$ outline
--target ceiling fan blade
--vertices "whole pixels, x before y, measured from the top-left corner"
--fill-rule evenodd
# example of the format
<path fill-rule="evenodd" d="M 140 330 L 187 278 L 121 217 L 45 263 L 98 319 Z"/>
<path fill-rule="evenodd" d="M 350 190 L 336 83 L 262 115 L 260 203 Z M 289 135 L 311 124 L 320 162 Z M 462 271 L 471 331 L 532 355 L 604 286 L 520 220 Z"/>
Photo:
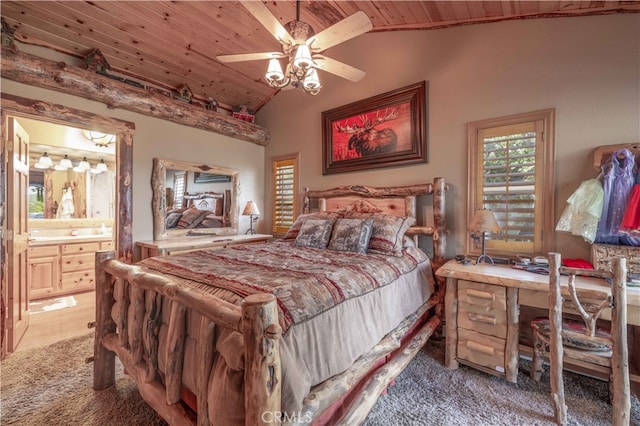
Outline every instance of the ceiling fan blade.
<path fill-rule="evenodd" d="M 318 69 L 328 72 L 351 81 L 356 82 L 360 81 L 366 74 L 365 72 L 349 65 L 322 55 L 313 55 L 313 59 L 316 64 Z"/>
<path fill-rule="evenodd" d="M 266 60 L 274 58 L 282 58 L 286 56 L 281 52 L 265 52 L 261 53 L 235 54 L 223 55 L 219 55 L 215 58 L 220 61 L 225 63 L 232 62 L 250 61 L 257 60 Z"/>
<path fill-rule="evenodd" d="M 284 27 L 279 21 L 261 1 L 239 1 L 279 42 L 287 44 L 293 44 L 294 40 Z"/>
<path fill-rule="evenodd" d="M 308 39 L 307 42 L 313 52 L 321 52 L 331 47 L 372 30 L 373 25 L 367 15 L 362 11 L 358 11 L 352 15 L 316 34 Z"/>

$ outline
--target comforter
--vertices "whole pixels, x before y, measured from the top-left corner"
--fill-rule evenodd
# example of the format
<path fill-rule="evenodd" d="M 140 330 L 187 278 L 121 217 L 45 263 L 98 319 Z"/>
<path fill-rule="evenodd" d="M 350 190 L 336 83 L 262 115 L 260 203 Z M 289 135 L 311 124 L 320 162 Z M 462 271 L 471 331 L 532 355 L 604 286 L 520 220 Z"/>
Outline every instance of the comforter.
<path fill-rule="evenodd" d="M 170 275 L 173 280 L 201 289 L 237 305 L 249 294 L 265 292 L 276 295 L 283 336 L 280 345 L 282 368 L 282 409 L 288 412 L 298 411 L 311 387 L 345 370 L 359 357 L 368 351 L 405 318 L 425 303 L 434 291 L 435 285 L 429 259 L 422 251 L 414 247 L 405 248 L 400 257 L 377 254 L 359 254 L 350 252 L 298 247 L 291 240 L 236 247 L 223 250 L 196 251 L 180 255 L 145 259 L 140 264 L 152 271 Z M 244 367 L 242 334 L 220 329 L 216 342 L 217 358 L 209 381 L 210 395 L 209 403 L 210 417 L 220 424 L 242 423 L 244 404 L 242 380 Z M 195 361 L 195 340 L 200 316 L 191 312 L 182 381 L 187 389 L 195 389 L 195 368 L 189 368 Z M 166 339 L 166 324 L 160 330 L 160 346 Z M 163 321 L 167 324 L 169 308 L 163 306 Z M 165 358 L 161 355 L 159 361 L 161 372 L 164 367 Z"/>

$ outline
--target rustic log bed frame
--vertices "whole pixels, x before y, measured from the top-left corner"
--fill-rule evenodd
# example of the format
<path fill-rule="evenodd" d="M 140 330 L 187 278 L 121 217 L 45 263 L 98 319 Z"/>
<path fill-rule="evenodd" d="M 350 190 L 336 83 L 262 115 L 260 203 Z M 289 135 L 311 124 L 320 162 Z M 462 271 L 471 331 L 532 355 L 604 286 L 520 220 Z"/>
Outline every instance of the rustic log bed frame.
<path fill-rule="evenodd" d="M 143 399 L 170 424 L 210 425 L 207 404 L 207 384 L 212 368 L 215 348 L 214 337 L 216 324 L 243 334 L 245 345 L 245 425 L 279 424 L 277 415 L 281 408 L 281 372 L 279 342 L 282 333 L 278 324 L 276 298 L 271 294 L 257 294 L 246 297 L 239 307 L 204 292 L 177 284 L 165 277 L 143 271 L 139 266 L 126 264 L 116 260 L 114 251 L 101 251 L 96 254 L 96 324 L 94 350 L 94 389 L 99 391 L 115 384 L 115 355 L 119 357 L 126 372 L 134 378 Z M 351 368 L 314 387 L 304 401 L 302 410 L 291 423 L 317 418 L 337 405 L 341 423 L 354 425 L 362 423 L 380 395 L 391 381 L 404 369 L 442 322 L 444 295 L 444 286 L 439 282 L 431 299 L 378 343 L 370 352 L 360 357 Z M 389 212 L 416 217 L 416 195 L 433 195 L 434 226 L 411 227 L 407 233 L 417 239 L 418 235 L 432 236 L 433 243 L 432 268 L 436 269 L 444 263 L 446 243 L 445 232 L 445 183 L 443 178 L 435 178 L 433 183 L 391 188 L 376 188 L 360 186 L 342 187 L 324 191 L 305 191 L 305 211 L 309 211 L 310 199 L 318 199 L 319 210 L 326 210 L 333 199 L 396 199 L 404 203 L 404 212 L 399 212 L 396 205 L 389 201 Z M 187 308 L 202 314 L 198 343 L 197 417 L 181 403 L 182 370 L 186 333 Z M 155 299 L 162 296 L 172 300 L 167 340 L 167 359 L 163 382 L 159 379 L 158 362 L 160 314 Z M 117 310 L 112 312 L 115 301 L 119 301 Z M 344 395 L 350 393 L 352 397 L 345 400 Z M 404 335 L 411 336 L 399 343 Z"/>

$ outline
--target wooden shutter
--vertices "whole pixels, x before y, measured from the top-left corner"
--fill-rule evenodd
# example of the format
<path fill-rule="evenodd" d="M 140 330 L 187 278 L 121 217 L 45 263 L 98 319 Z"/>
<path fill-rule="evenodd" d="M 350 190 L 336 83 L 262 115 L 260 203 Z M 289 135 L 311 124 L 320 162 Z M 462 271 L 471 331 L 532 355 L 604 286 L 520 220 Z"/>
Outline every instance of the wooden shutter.
<path fill-rule="evenodd" d="M 274 184 L 273 189 L 273 233 L 285 233 L 293 223 L 296 217 L 297 211 L 297 181 L 296 177 L 297 171 L 297 158 L 287 158 L 273 161 L 273 180 Z"/>
<path fill-rule="evenodd" d="M 487 234 L 487 248 L 502 252 L 531 253 L 539 251 L 539 239 L 542 221 L 535 218 L 541 218 L 541 178 L 543 121 L 540 120 L 483 129 L 478 131 L 478 167 L 480 179 L 477 180 L 476 203 L 484 208 L 493 210 L 502 230 L 500 234 Z"/>
<path fill-rule="evenodd" d="M 185 172 L 176 172 L 174 175 L 174 186 L 173 184 L 174 192 L 174 208 L 180 208 L 182 207 L 184 192 L 185 194 Z"/>

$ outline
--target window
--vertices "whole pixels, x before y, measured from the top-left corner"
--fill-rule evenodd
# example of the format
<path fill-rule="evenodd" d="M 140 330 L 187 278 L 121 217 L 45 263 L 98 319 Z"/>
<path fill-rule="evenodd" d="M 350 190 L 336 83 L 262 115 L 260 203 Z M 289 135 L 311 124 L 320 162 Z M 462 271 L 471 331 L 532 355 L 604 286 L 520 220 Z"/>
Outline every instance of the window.
<path fill-rule="evenodd" d="M 469 149 L 469 200 L 468 223 L 477 209 L 489 209 L 493 211 L 501 228 L 500 234 L 486 234 L 486 250 L 488 254 L 510 256 L 517 254 L 545 254 L 553 249 L 554 215 L 554 125 L 555 109 L 469 123 L 468 127 Z M 481 250 L 481 240 L 468 237 L 468 253 L 479 254 Z"/>
<path fill-rule="evenodd" d="M 298 209 L 298 154 L 294 155 L 281 157 L 273 160 L 272 165 L 273 195 L 273 219 L 272 232 L 275 234 L 286 233 L 297 217 Z"/>
<path fill-rule="evenodd" d="M 184 192 L 185 194 L 185 172 L 178 171 L 174 173 L 173 188 L 174 192 L 173 207 L 176 208 L 180 208 L 182 207 Z"/>

